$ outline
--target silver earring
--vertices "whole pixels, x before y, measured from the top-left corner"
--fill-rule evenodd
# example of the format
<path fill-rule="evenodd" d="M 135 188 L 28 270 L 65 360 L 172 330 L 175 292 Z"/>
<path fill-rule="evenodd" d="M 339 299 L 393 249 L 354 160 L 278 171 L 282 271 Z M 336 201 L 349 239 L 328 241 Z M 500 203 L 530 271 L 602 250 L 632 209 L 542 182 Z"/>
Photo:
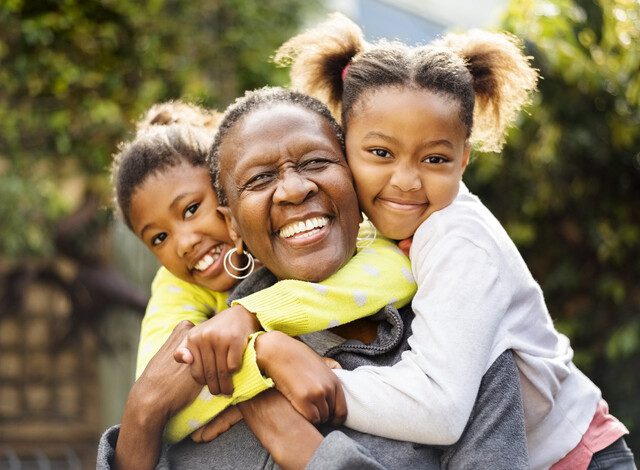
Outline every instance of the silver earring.
<path fill-rule="evenodd" d="M 223 266 L 227 274 L 231 277 L 237 279 L 244 279 L 248 277 L 254 270 L 255 262 L 253 256 L 248 252 L 243 252 L 243 253 L 247 259 L 247 262 L 245 266 L 239 267 L 235 265 L 232 260 L 232 256 L 236 249 L 232 248 L 227 251 L 224 257 L 223 262 Z M 240 272 L 247 270 L 249 271 L 245 274 L 241 275 L 236 275 L 227 265 L 227 264 L 234 270 Z"/>
<path fill-rule="evenodd" d="M 357 237 L 357 241 L 356 245 L 358 249 L 363 249 L 371 245 L 375 240 L 377 236 L 377 232 L 375 227 L 369 219 L 365 219 L 360 229 L 359 234 L 363 236 Z"/>

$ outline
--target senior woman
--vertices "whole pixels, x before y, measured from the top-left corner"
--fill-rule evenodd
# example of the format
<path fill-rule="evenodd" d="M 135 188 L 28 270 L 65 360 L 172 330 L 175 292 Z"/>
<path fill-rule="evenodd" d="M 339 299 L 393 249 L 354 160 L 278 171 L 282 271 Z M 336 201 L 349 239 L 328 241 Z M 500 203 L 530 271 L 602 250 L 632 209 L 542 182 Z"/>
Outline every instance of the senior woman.
<path fill-rule="evenodd" d="M 324 106 L 310 97 L 286 90 L 265 88 L 248 94 L 228 109 L 218 133 L 212 159 L 221 203 L 228 205 L 225 214 L 234 242 L 260 259 L 265 266 L 238 285 L 231 299 L 243 297 L 283 279 L 322 280 L 341 268 L 354 254 L 360 214 L 351 177 L 344 155 L 341 130 Z M 270 390 L 238 406 L 244 420 L 207 444 L 196 444 L 189 439 L 162 451 L 160 465 L 181 468 L 266 468 L 276 463 L 285 468 L 436 468 L 528 468 L 524 423 L 517 370 L 511 353 L 507 351 L 489 368 L 482 381 L 473 411 L 461 438 L 452 446 L 438 447 L 391 440 L 335 425 L 314 426 L 306 421 L 278 390 Z M 135 384 L 126 405 L 121 429 L 112 428 L 103 436 L 98 457 L 98 467 L 125 467 L 134 462 L 154 463 L 160 450 L 160 437 L 166 419 L 195 397 L 199 389 L 184 366 L 171 363 L 169 356 L 189 327 L 180 324 Z M 389 305 L 375 316 L 302 338 L 316 351 L 337 360 L 345 370 L 363 365 L 391 366 L 399 360 L 402 352 L 408 349 L 412 313 L 409 306 L 398 311 Z M 268 374 L 275 363 L 303 357 L 323 380 L 332 380 L 326 365 L 299 342 L 276 331 L 262 334 L 255 343 L 259 367 Z M 305 238 L 285 238 L 278 235 L 279 230 L 291 222 L 322 216 L 329 222 Z M 340 408 L 340 389 L 328 401 Z M 388 396 L 391 403 L 400 397 Z"/>

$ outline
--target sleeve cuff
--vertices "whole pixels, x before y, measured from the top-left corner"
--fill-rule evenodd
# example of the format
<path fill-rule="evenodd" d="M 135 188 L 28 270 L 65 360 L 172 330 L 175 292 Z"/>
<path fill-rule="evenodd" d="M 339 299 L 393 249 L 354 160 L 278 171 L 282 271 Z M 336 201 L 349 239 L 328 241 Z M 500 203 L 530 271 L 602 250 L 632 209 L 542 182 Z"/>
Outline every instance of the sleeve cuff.
<path fill-rule="evenodd" d="M 265 332 L 261 331 L 251 335 L 243 357 L 242 368 L 233 376 L 234 392 L 234 397 L 233 404 L 238 403 L 252 398 L 263 391 L 274 386 L 273 379 L 263 376 L 257 364 L 255 346 L 255 342 L 258 336 Z"/>

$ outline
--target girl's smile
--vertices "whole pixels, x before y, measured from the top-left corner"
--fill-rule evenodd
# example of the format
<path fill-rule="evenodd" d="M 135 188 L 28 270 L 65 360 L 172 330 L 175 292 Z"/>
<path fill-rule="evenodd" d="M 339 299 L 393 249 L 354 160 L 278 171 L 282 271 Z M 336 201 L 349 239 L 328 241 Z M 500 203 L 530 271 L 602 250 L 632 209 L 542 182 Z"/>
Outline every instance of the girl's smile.
<path fill-rule="evenodd" d="M 210 178 L 208 168 L 183 163 L 149 175 L 132 196 L 130 215 L 134 232 L 142 239 L 163 266 L 180 279 L 216 291 L 226 291 L 236 282 L 224 272 L 223 261 L 224 255 L 232 246 L 223 216 L 217 212 L 218 202 Z"/>

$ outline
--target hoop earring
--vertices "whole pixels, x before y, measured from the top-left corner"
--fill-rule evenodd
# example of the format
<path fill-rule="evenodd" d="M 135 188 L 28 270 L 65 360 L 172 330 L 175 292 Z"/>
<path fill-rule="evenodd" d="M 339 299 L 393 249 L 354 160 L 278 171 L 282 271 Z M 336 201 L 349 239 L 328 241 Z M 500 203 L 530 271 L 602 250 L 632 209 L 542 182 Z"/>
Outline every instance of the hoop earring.
<path fill-rule="evenodd" d="M 247 259 L 246 265 L 242 267 L 239 267 L 234 264 L 232 260 L 232 256 L 236 249 L 232 248 L 227 251 L 224 257 L 223 262 L 223 266 L 227 274 L 231 277 L 239 280 L 247 278 L 254 270 L 255 262 L 253 256 L 248 252 L 243 252 Z M 232 272 L 227 265 L 227 264 L 236 271 L 240 272 L 244 271 L 248 269 L 249 271 L 245 274 L 241 275 L 237 275 Z"/>
<path fill-rule="evenodd" d="M 375 227 L 368 218 L 363 221 L 363 227 L 360 229 L 364 236 L 362 237 L 357 237 L 356 247 L 359 249 L 363 249 L 371 245 L 375 241 L 377 236 L 377 232 Z"/>

